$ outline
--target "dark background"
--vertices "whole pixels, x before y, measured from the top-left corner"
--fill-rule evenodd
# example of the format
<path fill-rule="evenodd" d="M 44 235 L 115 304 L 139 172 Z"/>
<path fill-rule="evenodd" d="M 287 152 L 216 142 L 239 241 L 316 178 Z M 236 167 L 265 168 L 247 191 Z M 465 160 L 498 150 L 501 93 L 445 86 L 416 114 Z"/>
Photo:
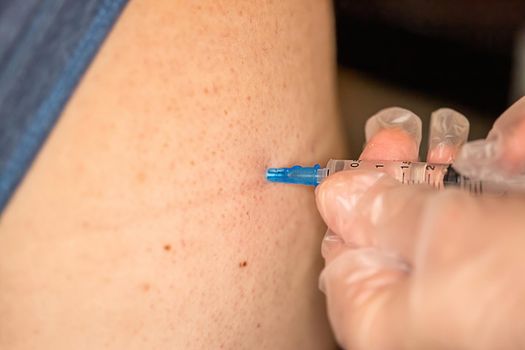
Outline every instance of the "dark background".
<path fill-rule="evenodd" d="M 364 72 L 374 77 L 399 86 L 434 96 L 484 112 L 499 114 L 515 98 L 512 94 L 515 49 L 517 32 L 525 25 L 525 1 L 520 0 L 351 0 L 335 0 L 338 59 L 340 66 Z"/>

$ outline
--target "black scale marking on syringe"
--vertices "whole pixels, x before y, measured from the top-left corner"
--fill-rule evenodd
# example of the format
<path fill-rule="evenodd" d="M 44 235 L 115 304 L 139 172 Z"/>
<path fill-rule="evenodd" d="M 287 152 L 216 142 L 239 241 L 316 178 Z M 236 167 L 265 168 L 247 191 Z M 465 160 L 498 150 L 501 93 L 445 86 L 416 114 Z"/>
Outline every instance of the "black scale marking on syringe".
<path fill-rule="evenodd" d="M 268 181 L 295 184 L 300 184 L 313 186 L 317 186 L 328 176 L 340 171 L 350 171 L 359 169 L 372 170 L 379 170 L 392 175 L 403 184 L 411 185 L 418 184 L 426 184 L 439 190 L 449 187 L 463 189 L 475 195 L 477 195 L 487 192 L 493 194 L 500 195 L 504 195 L 514 190 L 520 193 L 525 192 L 525 186 L 519 184 L 513 187 L 504 183 L 496 182 L 482 182 L 477 180 L 473 180 L 461 175 L 449 164 L 432 164 L 421 162 L 399 161 L 388 161 L 382 160 L 378 161 L 356 160 L 330 160 L 326 168 L 322 168 L 318 165 L 311 167 L 294 166 L 289 168 L 271 168 L 267 169 L 266 177 Z"/>

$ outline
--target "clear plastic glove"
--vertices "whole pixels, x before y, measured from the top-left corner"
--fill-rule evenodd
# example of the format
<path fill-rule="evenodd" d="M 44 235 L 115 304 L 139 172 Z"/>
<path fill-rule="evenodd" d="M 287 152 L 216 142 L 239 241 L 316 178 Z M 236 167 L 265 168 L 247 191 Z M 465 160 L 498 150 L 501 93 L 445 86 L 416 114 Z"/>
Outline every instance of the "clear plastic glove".
<path fill-rule="evenodd" d="M 525 349 L 525 277 L 525 197 L 474 197 L 458 190 L 437 191 L 424 186 L 403 186 L 383 172 L 347 171 L 332 175 L 316 189 L 316 197 L 319 210 L 329 228 L 321 248 L 327 264 L 320 278 L 320 286 L 327 296 L 328 314 L 338 342 L 347 349 Z M 472 164 L 481 168 L 477 174 L 504 181 L 512 177 L 524 175 L 525 153 L 525 98 L 509 109 L 495 124 L 488 141 L 476 141 L 474 146 L 467 144 L 457 157 L 462 171 Z M 365 159 L 416 160 L 421 132 L 421 123 L 416 115 L 401 109 L 388 109 L 371 118 L 367 124 L 367 145 L 361 156 Z M 450 110 L 441 110 L 432 115 L 429 160 L 435 162 L 447 162 L 453 160 L 468 134 L 468 123 L 460 114 Z"/>

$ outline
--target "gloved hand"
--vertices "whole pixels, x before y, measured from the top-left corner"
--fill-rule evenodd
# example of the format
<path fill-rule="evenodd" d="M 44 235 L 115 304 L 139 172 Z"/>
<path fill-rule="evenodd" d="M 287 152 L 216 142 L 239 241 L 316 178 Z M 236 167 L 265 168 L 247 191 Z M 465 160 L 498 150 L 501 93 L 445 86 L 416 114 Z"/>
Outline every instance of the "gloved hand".
<path fill-rule="evenodd" d="M 343 171 L 331 176 L 316 189 L 316 199 L 319 210 L 329 228 L 322 245 L 326 266 L 320 277 L 320 287 L 326 294 L 329 318 L 338 341 L 344 348 L 373 350 L 404 349 L 525 349 L 525 252 L 525 197 L 475 197 L 459 190 L 438 191 L 424 186 L 404 186 L 384 173 L 361 171 Z M 468 143 L 457 153 L 467 136 L 468 126 L 464 117 L 450 110 L 439 110 L 432 117 L 428 160 L 434 162 L 449 162 L 456 157 L 459 170 L 471 175 L 481 175 L 492 180 L 506 181 L 513 177 L 525 177 L 525 99 L 521 99 L 501 116 L 486 140 Z M 388 109 L 368 120 L 366 131 L 367 142 L 362 159 L 416 160 L 421 134 L 421 123 L 416 116 L 402 109 Z"/>

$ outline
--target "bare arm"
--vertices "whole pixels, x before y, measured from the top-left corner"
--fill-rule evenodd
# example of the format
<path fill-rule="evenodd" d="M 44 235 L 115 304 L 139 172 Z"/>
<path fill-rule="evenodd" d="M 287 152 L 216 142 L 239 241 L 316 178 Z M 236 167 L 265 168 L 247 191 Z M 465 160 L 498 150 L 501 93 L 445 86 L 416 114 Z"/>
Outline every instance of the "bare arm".
<path fill-rule="evenodd" d="M 317 277 L 321 267 L 319 245 L 324 228 L 316 212 L 311 189 L 266 184 L 262 175 L 266 166 L 318 162 L 341 153 L 341 142 L 334 98 L 332 14 L 329 1 L 202 1 L 198 2 L 134 0 L 128 6 L 90 68 L 0 222 L 0 348 L 34 348 L 43 344 L 52 348 L 221 348 L 316 349 L 332 347 L 333 342 L 324 315 L 323 299 L 317 288 Z"/>

